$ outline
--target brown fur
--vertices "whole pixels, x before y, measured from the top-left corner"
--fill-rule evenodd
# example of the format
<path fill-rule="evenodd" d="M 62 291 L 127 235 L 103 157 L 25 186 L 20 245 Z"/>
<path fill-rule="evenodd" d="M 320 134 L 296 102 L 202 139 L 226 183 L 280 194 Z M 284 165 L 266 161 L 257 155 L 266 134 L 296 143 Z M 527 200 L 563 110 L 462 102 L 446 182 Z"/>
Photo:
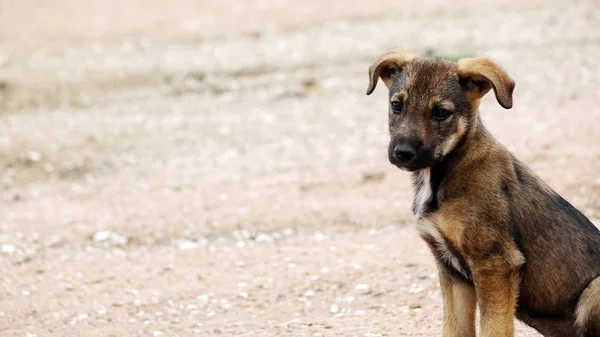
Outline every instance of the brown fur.
<path fill-rule="evenodd" d="M 413 172 L 416 192 L 413 208 L 422 237 L 428 244 L 437 260 L 444 302 L 444 336 L 475 336 L 474 319 L 476 302 L 481 312 L 481 336 L 514 336 L 513 320 L 515 316 L 547 336 L 600 337 L 600 233 L 589 220 L 532 173 L 489 134 L 478 116 L 479 100 L 492 89 L 501 107 L 511 108 L 514 82 L 502 68 L 486 57 L 460 60 L 456 63 L 440 59 L 420 58 L 396 49 L 379 57 L 369 69 L 370 79 L 368 94 L 373 91 L 380 76 L 390 91 L 390 102 L 400 102 L 390 109 L 390 161 L 399 167 Z"/>

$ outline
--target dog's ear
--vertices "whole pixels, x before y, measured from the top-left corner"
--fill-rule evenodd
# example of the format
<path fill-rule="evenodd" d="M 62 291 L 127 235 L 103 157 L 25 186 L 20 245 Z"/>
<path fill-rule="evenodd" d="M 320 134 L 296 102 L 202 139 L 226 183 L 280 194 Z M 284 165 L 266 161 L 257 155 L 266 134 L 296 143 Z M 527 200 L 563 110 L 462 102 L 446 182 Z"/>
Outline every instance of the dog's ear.
<path fill-rule="evenodd" d="M 393 49 L 386 53 L 381 55 L 373 62 L 369 68 L 369 74 L 370 82 L 366 94 L 369 95 L 373 92 L 376 87 L 379 78 L 381 78 L 388 88 L 392 85 L 394 74 L 408 63 L 418 58 L 418 57 L 399 49 Z"/>
<path fill-rule="evenodd" d="M 459 71 L 458 72 L 459 77 L 466 88 L 472 94 L 474 99 L 478 99 L 482 97 L 493 88 L 497 100 L 500 105 L 506 109 L 510 109 L 513 105 L 512 96 L 515 85 L 514 80 L 498 65 L 488 57 L 479 57 L 477 58 L 467 58 L 461 59 L 457 62 Z"/>

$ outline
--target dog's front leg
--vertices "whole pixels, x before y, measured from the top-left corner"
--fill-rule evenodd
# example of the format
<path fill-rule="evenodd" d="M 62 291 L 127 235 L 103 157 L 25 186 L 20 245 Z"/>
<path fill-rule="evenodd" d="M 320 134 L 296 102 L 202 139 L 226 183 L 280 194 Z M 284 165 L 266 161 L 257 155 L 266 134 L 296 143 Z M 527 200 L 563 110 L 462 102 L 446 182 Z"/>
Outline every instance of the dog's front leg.
<path fill-rule="evenodd" d="M 514 318 L 518 292 L 519 279 L 518 274 L 515 269 L 499 267 L 499 264 L 493 264 L 495 268 L 489 268 L 490 264 L 484 270 L 473 270 L 474 282 L 480 311 L 481 337 L 510 337 L 514 336 Z"/>
<path fill-rule="evenodd" d="M 443 337 L 476 337 L 475 326 L 476 302 L 475 288 L 471 285 L 451 273 L 443 263 L 438 262 L 438 268 L 441 288 L 443 297 L 444 309 Z"/>

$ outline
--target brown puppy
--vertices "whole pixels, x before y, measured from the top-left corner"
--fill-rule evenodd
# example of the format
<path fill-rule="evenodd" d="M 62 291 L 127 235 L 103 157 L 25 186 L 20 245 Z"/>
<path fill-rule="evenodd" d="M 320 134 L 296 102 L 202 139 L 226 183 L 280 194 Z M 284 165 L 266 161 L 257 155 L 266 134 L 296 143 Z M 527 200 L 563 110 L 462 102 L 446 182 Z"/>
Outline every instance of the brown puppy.
<path fill-rule="evenodd" d="M 492 88 L 500 105 L 507 109 L 511 108 L 514 82 L 498 65 L 488 58 L 461 59 L 456 63 L 436 58 L 421 58 L 400 50 L 392 50 L 378 58 L 369 69 L 370 83 L 366 94 L 372 93 L 380 77 L 389 89 L 389 161 L 400 168 L 413 172 L 415 195 L 413 210 L 421 235 L 436 257 L 444 302 L 444 319 L 443 336 L 475 337 L 475 312 L 478 304 L 481 317 L 480 334 L 486 337 L 513 336 L 514 315 L 546 336 L 581 337 L 600 336 L 600 232 L 588 219 L 541 180 L 492 137 L 482 123 L 478 113 L 480 99 Z"/>

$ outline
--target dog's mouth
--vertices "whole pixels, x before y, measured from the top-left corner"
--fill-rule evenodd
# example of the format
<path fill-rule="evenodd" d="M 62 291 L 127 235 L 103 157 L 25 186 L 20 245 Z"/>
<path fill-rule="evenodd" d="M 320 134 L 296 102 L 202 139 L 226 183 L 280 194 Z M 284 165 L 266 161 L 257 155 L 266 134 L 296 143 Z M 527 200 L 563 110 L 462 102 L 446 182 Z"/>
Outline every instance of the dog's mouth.
<path fill-rule="evenodd" d="M 404 164 L 396 163 L 392 162 L 392 164 L 404 171 L 413 172 L 426 168 L 431 167 L 428 165 L 424 166 L 420 166 L 414 165 Z"/>
<path fill-rule="evenodd" d="M 427 151 L 423 151 L 411 160 L 407 161 L 402 161 L 398 159 L 392 155 L 389 156 L 389 162 L 402 170 L 412 172 L 427 168 L 433 167 L 434 166 L 441 161 L 442 158 L 438 158 L 438 156 L 434 156 L 432 152 Z"/>

